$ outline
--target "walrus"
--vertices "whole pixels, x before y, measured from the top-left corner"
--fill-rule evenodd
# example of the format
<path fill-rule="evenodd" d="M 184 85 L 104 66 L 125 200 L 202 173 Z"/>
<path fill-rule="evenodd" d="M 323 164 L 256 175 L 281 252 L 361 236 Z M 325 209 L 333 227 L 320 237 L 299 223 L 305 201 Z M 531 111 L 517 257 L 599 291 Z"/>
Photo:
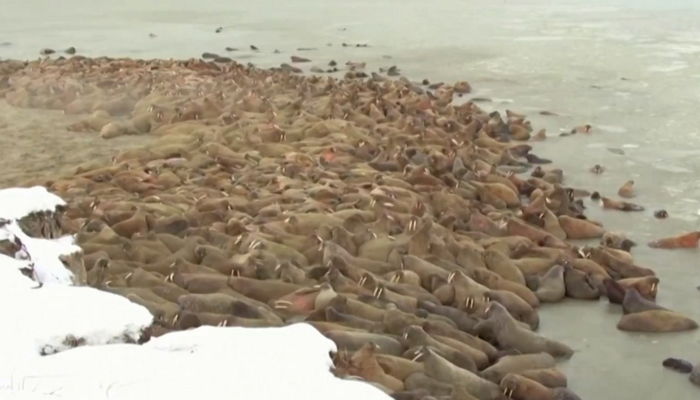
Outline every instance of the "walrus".
<path fill-rule="evenodd" d="M 565 215 L 561 215 L 559 218 L 559 222 L 562 229 L 566 232 L 567 238 L 572 239 L 589 239 L 602 237 L 605 231 L 602 227 L 590 221 L 572 217 Z"/>
<path fill-rule="evenodd" d="M 566 288 L 566 296 L 574 299 L 597 300 L 600 296 L 600 291 L 590 274 L 583 272 L 571 267 L 565 267 L 564 276 L 564 280 Z"/>
<path fill-rule="evenodd" d="M 633 287 L 626 290 L 624 296 L 622 303 L 623 312 L 626 314 L 641 312 L 651 310 L 665 310 L 667 309 L 657 304 L 653 301 L 641 295 L 636 288 Z"/>
<path fill-rule="evenodd" d="M 566 287 L 564 277 L 565 268 L 560 265 L 555 265 L 540 278 L 538 287 L 535 293 L 541 302 L 552 302 L 552 303 L 561 301 L 566 296 Z"/>
<path fill-rule="evenodd" d="M 446 338 L 450 338 L 480 351 L 486 355 L 489 360 L 496 358 L 498 351 L 493 345 L 482 339 L 469 333 L 450 328 L 440 324 L 437 324 L 431 321 L 425 321 L 422 326 L 425 331 L 437 339 L 442 341 Z"/>
<path fill-rule="evenodd" d="M 281 281 L 269 280 L 263 281 L 241 277 L 229 277 L 228 284 L 231 288 L 247 297 L 266 303 L 291 293 L 301 288 L 300 286 Z"/>
<path fill-rule="evenodd" d="M 349 314 L 343 313 L 331 306 L 326 308 L 325 309 L 325 320 L 329 322 L 336 322 L 348 326 L 372 332 L 376 330 L 380 326 L 378 322 L 369 320 Z"/>
<path fill-rule="evenodd" d="M 528 303 L 516 295 L 508 291 L 498 290 L 490 290 L 486 295 L 489 300 L 496 301 L 503 305 L 514 318 L 527 324 L 535 331 L 539 326 L 539 317 L 537 311 L 531 307 Z"/>
<path fill-rule="evenodd" d="M 451 319 L 462 332 L 473 332 L 473 329 L 478 321 L 463 311 L 455 307 L 445 306 L 427 301 L 419 301 L 419 307 L 432 313 L 442 315 Z"/>
<path fill-rule="evenodd" d="M 689 379 L 694 385 L 699 386 L 700 386 L 700 363 L 697 363 L 693 369 L 690 374 Z"/>
<path fill-rule="evenodd" d="M 338 295 L 330 283 L 324 282 L 319 285 L 315 285 L 310 287 L 305 287 L 296 290 L 275 300 L 270 301 L 269 304 L 279 313 L 290 316 L 297 315 L 308 315 L 315 311 L 321 312 L 327 317 L 325 310 Z M 335 310 L 343 312 L 348 311 L 347 302 L 334 303 L 338 308 Z M 334 317 L 343 318 L 340 313 Z M 363 319 L 356 321 L 361 322 Z"/>
<path fill-rule="evenodd" d="M 655 300 L 656 298 L 659 280 L 659 278 L 652 276 L 648 276 L 644 277 L 628 278 L 617 280 L 617 283 L 625 290 L 629 290 L 630 288 L 634 288 L 644 297 L 651 300 Z"/>
<path fill-rule="evenodd" d="M 359 331 L 334 330 L 323 333 L 336 344 L 339 349 L 345 349 L 349 351 L 355 351 L 359 349 L 365 344 L 369 342 L 375 343 L 378 347 L 378 352 L 395 356 L 402 356 L 404 347 L 399 340 L 389 335 L 364 332 Z"/>
<path fill-rule="evenodd" d="M 629 252 L 631 251 L 632 247 L 636 246 L 635 242 L 629 239 L 622 234 L 610 232 L 606 232 L 601 239 L 600 244 L 610 248 L 619 249 Z"/>
<path fill-rule="evenodd" d="M 600 195 L 600 201 L 604 209 L 613 209 L 622 211 L 633 212 L 643 211 L 646 209 L 642 206 L 634 203 L 623 201 L 611 199 Z"/>
<path fill-rule="evenodd" d="M 545 273 L 551 269 L 557 263 L 557 259 L 553 257 L 536 257 L 529 256 L 516 259 L 511 261 L 519 268 L 525 277 L 531 276 Z"/>
<path fill-rule="evenodd" d="M 474 372 L 478 370 L 477 360 L 473 359 L 472 354 L 467 354 L 463 353 L 456 348 L 454 348 L 435 339 L 424 331 L 420 326 L 413 325 L 406 328 L 403 334 L 403 342 L 406 347 L 410 348 L 419 348 L 422 346 L 429 346 L 455 365 L 466 370 Z M 488 362 L 488 358 L 482 353 L 482 358 L 479 364 L 483 367 Z"/>
<path fill-rule="evenodd" d="M 506 349 L 511 348 L 523 353 L 535 353 L 546 352 L 556 357 L 570 358 L 573 354 L 573 350 L 565 344 L 545 338 L 531 331 L 518 326 L 514 319 L 509 315 L 507 310 L 503 306 L 496 302 L 490 302 L 487 312 L 487 318 L 478 324 L 476 328 L 478 332 L 486 331 L 495 338 L 501 348 Z"/>
<path fill-rule="evenodd" d="M 418 356 L 418 360 L 424 363 L 425 375 L 438 380 L 462 388 L 477 398 L 487 400 L 495 400 L 499 398 L 500 394 L 498 386 L 490 381 L 486 380 L 471 372 L 458 367 L 436 353 L 428 347 L 422 347 Z"/>
<path fill-rule="evenodd" d="M 424 368 L 422 364 L 411 360 L 386 354 L 376 353 L 375 357 L 380 365 L 388 374 L 393 376 L 398 379 L 403 381 L 412 374 L 416 372 L 423 372 Z"/>
<path fill-rule="evenodd" d="M 337 295 L 332 298 L 328 304 L 341 311 L 346 312 L 365 319 L 375 321 L 383 321 L 385 310 L 373 306 L 349 297 L 344 295 Z M 318 309 L 319 305 L 314 307 Z"/>
<path fill-rule="evenodd" d="M 677 358 L 670 357 L 672 358 L 667 358 L 663 361 L 662 365 L 667 368 L 674 370 L 681 373 L 690 373 L 693 369 L 693 365 L 689 361 Z"/>
<path fill-rule="evenodd" d="M 618 330 L 640 332 L 673 332 L 698 329 L 698 325 L 695 321 L 679 313 L 673 311 L 656 309 L 654 310 L 649 310 L 623 315 L 617 325 Z"/>
<path fill-rule="evenodd" d="M 504 376 L 509 373 L 519 373 L 525 370 L 551 368 L 557 364 L 555 360 L 549 353 L 534 353 L 532 354 L 514 355 L 501 357 L 500 359 L 489 367 L 481 371 L 481 376 L 495 383 L 499 383 Z"/>
<path fill-rule="evenodd" d="M 453 388 L 452 384 L 444 382 L 426 375 L 422 370 L 411 374 L 404 381 L 406 389 L 411 390 L 423 389 L 424 388 L 428 390 L 431 395 L 438 396 L 450 396 L 453 392 Z"/>
<path fill-rule="evenodd" d="M 700 231 L 693 232 L 682 234 L 677 236 L 660 239 L 649 242 L 648 246 L 652 248 L 671 249 L 679 249 L 683 248 L 687 249 L 692 248 L 697 248 L 700 241 Z"/>
<path fill-rule="evenodd" d="M 618 190 L 618 195 L 625 198 L 632 198 L 636 196 L 636 193 L 634 188 L 634 184 L 635 184 L 634 180 L 629 180 L 623 184 Z"/>
<path fill-rule="evenodd" d="M 538 382 L 545 386 L 550 388 L 567 387 L 567 378 L 565 374 L 555 368 L 543 368 L 541 369 L 530 369 L 517 372 L 520 375 Z"/>
<path fill-rule="evenodd" d="M 376 357 L 379 348 L 375 343 L 369 342 L 353 353 L 350 359 L 350 364 L 349 372 L 352 372 L 352 375 L 356 375 L 366 379 L 369 381 L 378 383 L 394 392 L 400 391 L 404 389 L 403 381 L 385 372 L 382 368 Z"/>
<path fill-rule="evenodd" d="M 473 280 L 493 290 L 502 290 L 509 291 L 517 295 L 527 302 L 531 307 L 535 307 L 539 306 L 539 301 L 535 294 L 527 287 L 523 283 L 523 285 L 503 279 L 498 275 L 486 269 L 476 269 L 471 274 Z"/>
<path fill-rule="evenodd" d="M 615 279 L 650 276 L 655 275 L 654 271 L 645 267 L 641 267 L 622 259 L 609 249 L 601 247 L 594 248 L 587 248 L 583 250 L 591 260 L 595 261 L 606 269 L 611 277 Z"/>
<path fill-rule="evenodd" d="M 498 274 L 503 278 L 520 284 L 525 286 L 525 280 L 522 273 L 510 259 L 499 251 L 488 249 L 483 253 L 484 260 L 488 269 Z"/>
<path fill-rule="evenodd" d="M 580 397 L 575 394 L 567 388 L 549 388 L 532 379 L 526 378 L 520 375 L 511 373 L 505 376 L 500 383 L 503 393 L 508 399 L 519 400 L 580 400 Z"/>

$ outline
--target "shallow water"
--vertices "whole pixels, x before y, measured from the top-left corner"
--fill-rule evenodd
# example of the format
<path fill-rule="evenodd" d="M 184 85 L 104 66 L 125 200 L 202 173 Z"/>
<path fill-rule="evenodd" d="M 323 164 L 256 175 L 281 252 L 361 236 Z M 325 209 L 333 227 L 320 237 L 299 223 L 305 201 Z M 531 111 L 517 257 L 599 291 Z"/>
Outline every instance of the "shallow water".
<path fill-rule="evenodd" d="M 536 154 L 551 159 L 568 174 L 566 183 L 612 196 L 624 181 L 634 178 L 639 195 L 634 201 L 648 207 L 644 213 L 607 212 L 589 203 L 588 216 L 605 222 L 608 229 L 627 232 L 639 245 L 633 252 L 638 263 L 656 270 L 661 280 L 658 302 L 700 320 L 700 252 L 651 250 L 643 244 L 652 239 L 700 228 L 700 113 L 700 2 L 693 0 L 572 0 L 472 1 L 444 0 L 437 3 L 402 0 L 329 2 L 316 0 L 229 2 L 198 0 L 96 2 L 92 0 L 64 0 L 59 9 L 50 0 L 4 0 L 0 17 L 0 58 L 37 58 L 39 49 L 77 47 L 80 54 L 147 58 L 196 57 L 206 50 L 261 66 L 277 66 L 295 53 L 312 59 L 311 65 L 325 66 L 330 61 L 368 61 L 368 70 L 397 65 L 410 79 L 440 81 L 468 80 L 475 89 L 471 96 L 492 98 L 483 108 L 510 109 L 529 114 L 534 126 L 547 128 L 549 140 L 536 146 Z M 574 302 L 542 308 L 542 334 L 569 342 L 578 352 L 564 366 L 573 389 L 586 399 L 695 399 L 700 393 L 683 375 L 663 370 L 660 362 L 669 355 L 700 361 L 700 332 L 658 335 L 628 334 L 615 329 L 621 310 L 601 302 Z M 559 138 L 558 131 L 587 123 L 593 125 L 593 134 Z M 672 216 L 667 220 L 654 220 L 652 211 L 664 207 Z M 598 177 L 587 170 L 596 163 L 606 166 L 606 173 Z M 370 44 L 368 48 L 342 47 L 342 42 Z M 541 110 L 556 112 L 557 116 L 539 116 Z M 295 51 L 300 47 L 314 47 L 314 51 Z M 261 49 L 257 53 L 248 49 L 252 43 Z M 226 53 L 226 45 L 242 49 Z M 623 156 L 608 150 L 622 149 Z"/>

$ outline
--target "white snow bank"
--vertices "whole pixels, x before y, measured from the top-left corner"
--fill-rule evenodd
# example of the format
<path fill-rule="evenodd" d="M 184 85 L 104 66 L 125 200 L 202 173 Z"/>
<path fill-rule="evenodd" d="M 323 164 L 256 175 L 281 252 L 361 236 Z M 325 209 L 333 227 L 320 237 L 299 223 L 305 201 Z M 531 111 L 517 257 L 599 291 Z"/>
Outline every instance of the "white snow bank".
<path fill-rule="evenodd" d="M 88 287 L 78 287 L 48 284 L 40 288 L 27 288 L 25 284 L 19 288 L 2 288 L 3 310 L 2 314 L 6 321 L 16 321 L 12 329 L 0 330 L 0 360 L 39 357 L 40 354 L 50 354 L 80 345 L 91 345 L 124 342 L 136 342 L 140 337 L 144 329 L 152 323 L 153 316 L 143 307 L 135 304 L 123 297 L 104 292 Z"/>
<path fill-rule="evenodd" d="M 335 344 L 306 323 L 277 328 L 223 328 L 205 327 L 164 335 L 141 346 L 122 344 L 118 345 L 83 347 L 35 360 L 15 376 L 31 377 L 30 382 L 24 384 L 36 394 L 54 393 L 56 397 L 76 399 L 110 399 L 131 400 L 155 398 L 165 398 L 169 400 L 214 399 L 278 400 L 283 399 L 328 400 L 387 400 L 392 398 L 366 382 L 339 379 L 330 372 L 331 362 L 329 351 L 336 351 Z"/>
<path fill-rule="evenodd" d="M 3 317 L 4 329 L 0 329 L 0 380 L 4 368 L 11 368 L 14 362 L 24 362 L 33 358 L 67 349 L 75 346 L 137 341 L 145 328 L 151 324 L 153 319 L 147 309 L 131 302 L 126 298 L 87 287 L 70 286 L 74 277 L 58 257 L 82 251 L 71 236 L 54 239 L 33 238 L 26 235 L 16 221 L 24 216 L 20 212 L 54 211 L 56 206 L 65 204 L 63 200 L 39 187 L 25 189 L 16 188 L 0 190 L 0 219 L 4 220 L 0 227 L 0 240 L 10 240 L 23 246 L 12 257 L 0 253 L 0 313 Z M 21 273 L 22 269 L 31 271 L 35 281 Z"/>
<path fill-rule="evenodd" d="M 10 220 L 20 219 L 35 212 L 47 211 L 51 212 L 55 211 L 58 206 L 63 206 L 66 204 L 64 200 L 54 194 L 48 192 L 46 188 L 39 186 L 28 188 L 10 188 L 0 190 L 0 217 Z"/>
<path fill-rule="evenodd" d="M 0 234 L 0 238 L 6 237 L 10 240 L 18 239 L 24 247 L 16 257 L 26 258 L 31 260 L 35 279 L 41 283 L 57 283 L 69 285 L 73 283 L 73 273 L 65 268 L 59 257 L 81 252 L 81 248 L 74 244 L 74 238 L 70 235 L 59 238 L 53 239 L 32 238 L 24 233 L 17 222 L 14 221 L 3 226 L 0 230 L 5 231 Z"/>

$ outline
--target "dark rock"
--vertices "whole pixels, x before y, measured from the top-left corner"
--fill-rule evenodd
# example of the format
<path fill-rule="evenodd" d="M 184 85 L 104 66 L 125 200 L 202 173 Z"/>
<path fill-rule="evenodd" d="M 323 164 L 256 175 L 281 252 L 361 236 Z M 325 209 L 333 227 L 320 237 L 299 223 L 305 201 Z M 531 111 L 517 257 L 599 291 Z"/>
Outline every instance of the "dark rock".
<path fill-rule="evenodd" d="M 47 55 L 54 54 L 55 52 L 55 50 L 49 48 L 45 48 L 40 51 L 41 56 L 42 55 Z"/>
<path fill-rule="evenodd" d="M 201 58 L 206 59 L 215 59 L 219 57 L 220 56 L 214 53 L 204 52 L 203 54 L 202 52 Z"/>
<path fill-rule="evenodd" d="M 71 55 L 75 54 L 77 50 L 76 49 L 76 48 L 72 46 L 68 48 L 64 51 L 64 52 Z"/>

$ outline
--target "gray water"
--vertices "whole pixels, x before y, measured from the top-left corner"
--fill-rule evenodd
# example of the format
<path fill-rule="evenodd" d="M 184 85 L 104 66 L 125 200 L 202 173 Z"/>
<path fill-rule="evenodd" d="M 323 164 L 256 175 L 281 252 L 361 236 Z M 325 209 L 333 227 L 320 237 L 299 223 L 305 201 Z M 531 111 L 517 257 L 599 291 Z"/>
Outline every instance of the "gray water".
<path fill-rule="evenodd" d="M 529 114 L 534 126 L 547 128 L 549 139 L 535 147 L 537 155 L 551 159 L 568 174 L 566 183 L 612 196 L 624 181 L 634 178 L 639 194 L 635 201 L 648 207 L 646 212 L 631 214 L 603 210 L 589 203 L 588 216 L 605 222 L 609 230 L 626 232 L 640 244 L 633 252 L 638 264 L 654 268 L 661 280 L 658 302 L 700 320 L 700 259 L 698 250 L 665 251 L 648 249 L 644 244 L 650 240 L 700 228 L 700 10 L 700 0 L 561 0 L 481 1 L 351 0 L 227 1 L 62 0 L 3 0 L 0 6 L 0 58 L 34 59 L 43 47 L 61 49 L 76 45 L 80 54 L 156 58 L 189 58 L 208 50 L 267 68 L 288 61 L 291 54 L 304 55 L 322 67 L 330 61 L 367 61 L 369 70 L 396 65 L 410 79 L 438 81 L 468 80 L 474 88 L 473 96 L 493 99 L 482 107 L 502 110 L 506 108 Z M 621 312 L 603 300 L 596 302 L 567 302 L 542 308 L 542 333 L 569 343 L 578 353 L 562 366 L 569 377 L 570 387 L 586 399 L 700 399 L 700 390 L 689 383 L 686 376 L 662 369 L 661 360 L 672 355 L 700 362 L 700 332 L 655 335 L 622 333 L 615 328 Z M 593 134 L 559 138 L 560 130 L 587 123 L 593 126 Z M 663 221 L 652 218 L 653 209 L 666 208 L 672 217 Z M 599 177 L 587 171 L 594 164 L 604 165 L 608 171 Z M 341 47 L 342 43 L 368 43 L 368 48 Z M 557 116 L 539 116 L 541 110 L 556 112 Z M 298 52 L 297 47 L 315 47 L 316 51 Z M 238 47 L 241 51 L 226 53 L 225 46 Z M 259 53 L 248 50 L 251 43 L 259 47 Z M 624 155 L 611 152 L 608 148 L 624 150 Z"/>

